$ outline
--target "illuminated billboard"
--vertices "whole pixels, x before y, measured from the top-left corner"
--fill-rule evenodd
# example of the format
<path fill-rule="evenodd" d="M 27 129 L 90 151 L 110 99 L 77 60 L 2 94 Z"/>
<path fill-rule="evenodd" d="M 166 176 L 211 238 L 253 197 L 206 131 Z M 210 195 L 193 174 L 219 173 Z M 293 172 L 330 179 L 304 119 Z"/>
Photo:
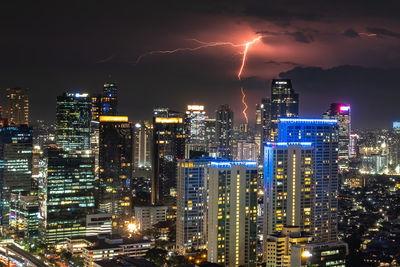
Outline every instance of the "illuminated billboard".
<path fill-rule="evenodd" d="M 164 117 L 156 117 L 155 119 L 155 123 L 167 123 L 165 124 L 172 123 L 181 123 L 183 122 L 183 118 L 171 117 L 168 118 Z"/>

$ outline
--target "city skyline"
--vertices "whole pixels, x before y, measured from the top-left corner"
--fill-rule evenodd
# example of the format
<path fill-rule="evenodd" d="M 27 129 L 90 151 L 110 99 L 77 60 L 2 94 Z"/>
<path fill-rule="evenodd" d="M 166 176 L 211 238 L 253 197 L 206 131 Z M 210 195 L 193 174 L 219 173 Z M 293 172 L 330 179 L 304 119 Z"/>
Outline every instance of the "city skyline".
<path fill-rule="evenodd" d="M 396 78 L 400 71 L 398 57 L 399 34 L 396 29 L 400 22 L 393 12 L 399 5 L 392 0 L 378 6 L 371 1 L 353 2 L 338 1 L 322 6 L 313 0 L 301 6 L 290 1 L 259 4 L 252 2 L 241 4 L 222 1 L 218 3 L 207 2 L 188 5 L 181 1 L 175 1 L 170 5 L 160 3 L 157 8 L 144 4 L 136 5 L 117 3 L 113 6 L 88 1 L 83 4 L 66 3 L 58 7 L 51 5 L 27 4 L 22 12 L 16 3 L 4 4 L 5 15 L 1 18 L 9 28 L 3 33 L 8 42 L 0 47 L 5 52 L 0 67 L 3 74 L 0 78 L 0 88 L 4 90 L 9 87 L 31 88 L 32 121 L 39 119 L 54 121 L 50 114 L 54 107 L 53 99 L 64 91 L 77 90 L 96 92 L 110 79 L 118 83 L 121 95 L 120 112 L 135 120 L 151 117 L 151 110 L 156 106 L 166 105 L 176 110 L 184 110 L 185 105 L 193 102 L 204 104 L 207 110 L 215 110 L 220 103 L 216 100 L 224 97 L 237 115 L 242 109 L 240 86 L 244 85 L 249 106 L 250 121 L 254 121 L 255 106 L 259 99 L 268 95 L 271 78 L 292 78 L 294 88 L 300 95 L 300 116 L 317 117 L 327 108 L 323 103 L 344 102 L 353 105 L 354 128 L 390 127 L 390 122 L 400 117 L 394 101 L 375 93 L 376 87 L 397 97 Z M 213 47 L 193 52 L 183 52 L 172 55 L 154 55 L 143 58 L 139 64 L 134 63 L 140 55 L 153 50 L 166 50 L 184 47 L 194 47 L 198 44 L 187 39 L 195 38 L 207 42 L 220 41 L 242 43 L 261 35 L 262 40 L 250 48 L 242 78 L 239 82 L 236 75 L 240 66 L 242 48 L 232 47 Z M 372 112 L 369 106 L 382 105 L 380 109 Z M 76 19 L 72 20 L 59 14 L 65 13 Z M 17 11 L 19 19 L 17 23 L 13 18 Z"/>

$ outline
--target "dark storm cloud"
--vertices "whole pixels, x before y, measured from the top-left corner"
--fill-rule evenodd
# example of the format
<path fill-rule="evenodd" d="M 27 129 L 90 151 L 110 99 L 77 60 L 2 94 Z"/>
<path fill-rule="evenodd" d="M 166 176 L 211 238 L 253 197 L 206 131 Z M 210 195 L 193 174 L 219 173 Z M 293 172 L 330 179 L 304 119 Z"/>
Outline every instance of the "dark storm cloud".
<path fill-rule="evenodd" d="M 295 32 L 291 33 L 287 33 L 288 35 L 293 36 L 296 41 L 298 42 L 305 43 L 309 43 L 313 41 L 313 37 L 311 35 L 305 36 L 307 35 L 302 32 Z"/>
<path fill-rule="evenodd" d="M 400 119 L 400 111 L 398 108 L 398 100 L 400 97 L 400 92 L 398 89 L 398 78 L 400 75 L 400 68 L 389 69 L 377 68 L 370 68 L 346 65 L 327 69 L 323 69 L 319 67 L 297 67 L 289 71 L 280 74 L 280 77 L 292 79 L 295 90 L 301 94 L 301 112 L 303 116 L 314 116 L 322 113 L 328 108 L 329 104 L 336 101 L 348 103 L 352 105 L 353 126 L 358 127 L 370 128 L 377 126 L 385 128 L 389 128 L 392 121 Z"/>
<path fill-rule="evenodd" d="M 134 120 L 149 118 L 154 105 L 162 105 L 181 110 L 187 102 L 205 103 L 210 111 L 223 102 L 229 102 L 238 112 L 242 108 L 239 89 L 242 84 L 249 89 L 249 104 L 259 103 L 259 99 L 267 95 L 268 81 L 280 72 L 298 66 L 313 65 L 329 67 L 349 63 L 372 66 L 399 66 L 400 60 L 396 42 L 399 34 L 394 30 L 399 24 L 399 1 L 376 1 L 346 0 L 326 1 L 314 0 L 306 1 L 290 0 L 248 1 L 214 0 L 192 1 L 104 1 L 98 0 L 62 1 L 0 1 L 0 28 L 2 35 L 0 42 L 0 88 L 18 86 L 31 88 L 32 119 L 55 120 L 55 97 L 64 91 L 80 89 L 91 92 L 100 92 L 104 81 L 112 74 L 112 79 L 118 82 L 120 89 L 120 110 Z M 370 84 L 361 81 L 341 90 L 341 79 L 345 74 L 329 76 L 333 69 L 327 70 L 303 68 L 313 74 L 308 82 L 317 81 L 319 86 L 299 87 L 305 90 L 314 88 L 315 92 L 301 95 L 303 110 L 317 114 L 326 109 L 325 104 L 316 111 L 314 107 L 319 105 L 330 97 L 358 93 L 359 99 L 354 110 L 357 120 L 366 120 L 357 114 L 358 110 L 367 109 L 361 102 L 369 103 L 376 97 L 372 94 L 363 92 L 362 88 L 372 88 L 374 72 L 362 73 Z M 133 63 L 139 55 L 152 50 L 167 49 L 196 45 L 185 40 L 189 38 L 202 38 L 206 41 L 226 41 L 242 42 L 256 33 L 268 36 L 261 43 L 251 48 L 245 71 L 246 76 L 241 83 L 237 81 L 236 73 L 240 63 L 241 49 L 225 48 L 206 49 L 193 53 L 182 53 L 148 57 L 135 67 Z M 349 25 L 355 29 L 364 29 L 371 24 L 378 35 L 394 38 L 355 38 L 350 42 L 340 36 L 357 37 L 353 32 L 348 32 Z M 295 86 L 304 84 L 301 73 L 293 82 Z M 359 71 L 347 70 L 360 80 Z M 383 89 L 391 90 L 392 86 L 384 84 Z M 298 74 L 301 69 L 297 68 L 290 75 Z M 391 81 L 400 74 L 392 73 Z M 364 55 L 373 50 L 368 58 Z M 338 91 L 331 84 L 340 87 Z"/>
<path fill-rule="evenodd" d="M 367 31 L 370 33 L 375 34 L 379 36 L 386 36 L 396 38 L 400 38 L 400 33 L 395 32 L 384 28 L 367 28 Z"/>
<path fill-rule="evenodd" d="M 350 38 L 356 38 L 361 36 L 354 30 L 355 29 L 350 28 L 348 29 L 345 31 L 344 31 L 343 35 Z"/>
<path fill-rule="evenodd" d="M 302 64 L 299 64 L 295 62 L 287 61 L 280 62 L 271 60 L 270 61 L 266 61 L 265 64 L 276 65 L 288 65 L 296 67 L 297 66 L 302 66 Z"/>

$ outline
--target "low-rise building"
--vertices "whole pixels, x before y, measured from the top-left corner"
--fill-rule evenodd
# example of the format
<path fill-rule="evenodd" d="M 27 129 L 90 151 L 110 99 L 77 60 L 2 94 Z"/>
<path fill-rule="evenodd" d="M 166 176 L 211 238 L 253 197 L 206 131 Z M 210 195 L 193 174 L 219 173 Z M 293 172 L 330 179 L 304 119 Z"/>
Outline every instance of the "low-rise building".
<path fill-rule="evenodd" d="M 264 259 L 267 267 L 289 267 L 291 259 L 291 246 L 295 244 L 302 245 L 312 241 L 312 236 L 308 233 L 300 231 L 300 227 L 296 226 L 285 226 L 282 231 L 267 236 L 267 239 L 264 244 L 266 246 L 264 255 Z"/>
<path fill-rule="evenodd" d="M 89 267 L 93 267 L 95 261 L 108 260 L 118 257 L 143 257 L 149 249 L 154 248 L 154 242 L 147 240 L 143 240 L 127 239 L 123 238 L 118 235 L 100 235 L 96 236 L 90 236 L 78 238 L 73 238 L 67 239 L 67 250 L 74 255 L 80 254 L 84 261 L 84 266 Z"/>
<path fill-rule="evenodd" d="M 346 243 L 339 241 L 335 242 L 319 243 L 309 243 L 304 246 L 299 244 L 292 246 L 291 266 L 294 267 L 319 266 L 342 267 L 346 267 L 346 258 L 348 254 L 348 247 Z"/>
<path fill-rule="evenodd" d="M 167 213 L 168 207 L 164 206 L 144 206 L 140 207 L 136 207 L 134 208 L 135 212 L 135 217 L 138 224 L 138 228 L 141 230 L 146 230 L 151 229 L 153 225 L 157 224 L 159 222 L 166 221 L 167 217 Z"/>

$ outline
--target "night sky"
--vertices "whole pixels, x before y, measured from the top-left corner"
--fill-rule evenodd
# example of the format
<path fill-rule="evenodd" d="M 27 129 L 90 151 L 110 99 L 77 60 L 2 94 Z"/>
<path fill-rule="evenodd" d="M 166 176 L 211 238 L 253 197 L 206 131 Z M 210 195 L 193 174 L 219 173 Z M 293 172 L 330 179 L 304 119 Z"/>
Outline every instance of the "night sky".
<path fill-rule="evenodd" d="M 156 106 L 165 106 L 184 111 L 186 103 L 205 104 L 208 112 L 213 113 L 219 104 L 229 103 L 234 109 L 236 120 L 242 122 L 240 85 L 244 86 L 248 96 L 250 121 L 254 121 L 254 105 L 270 94 L 270 82 L 272 78 L 291 78 L 294 88 L 300 95 L 300 116 L 318 117 L 329 107 L 330 102 L 343 101 L 352 105 L 353 127 L 371 128 L 378 127 L 390 128 L 392 120 L 400 120 L 400 14 L 400 1 L 313 1 L 211 1 L 139 1 L 147 4 L 140 4 L 136 1 L 0 1 L 0 87 L 3 92 L 6 87 L 30 87 L 32 121 L 39 119 L 55 121 L 55 98 L 64 91 L 79 90 L 93 93 L 101 92 L 104 81 L 111 79 L 120 85 L 120 112 L 134 120 L 151 118 L 152 109 Z M 241 63 L 243 48 L 227 46 L 213 47 L 191 52 L 146 56 L 136 66 L 135 61 L 139 55 L 154 50 L 167 50 L 183 47 L 194 47 L 199 44 L 188 39 L 194 38 L 207 42 L 221 41 L 225 42 L 244 43 L 260 35 L 263 39 L 249 48 L 247 62 L 240 82 L 236 75 Z"/>

